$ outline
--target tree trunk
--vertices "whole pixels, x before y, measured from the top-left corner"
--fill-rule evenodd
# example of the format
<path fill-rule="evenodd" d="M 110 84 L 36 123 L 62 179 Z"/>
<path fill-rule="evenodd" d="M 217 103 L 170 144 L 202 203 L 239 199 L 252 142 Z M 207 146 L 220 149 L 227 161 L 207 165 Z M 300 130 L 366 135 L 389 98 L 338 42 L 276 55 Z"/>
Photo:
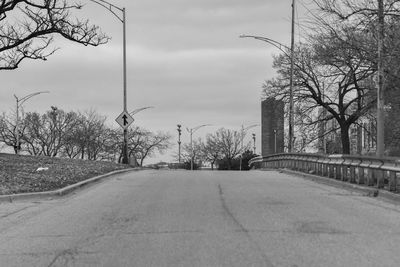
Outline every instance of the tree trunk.
<path fill-rule="evenodd" d="M 345 154 L 350 154 L 350 143 L 349 130 L 349 126 L 347 125 L 343 125 L 345 126 L 341 126 L 341 135 L 342 149 L 342 153 Z"/>

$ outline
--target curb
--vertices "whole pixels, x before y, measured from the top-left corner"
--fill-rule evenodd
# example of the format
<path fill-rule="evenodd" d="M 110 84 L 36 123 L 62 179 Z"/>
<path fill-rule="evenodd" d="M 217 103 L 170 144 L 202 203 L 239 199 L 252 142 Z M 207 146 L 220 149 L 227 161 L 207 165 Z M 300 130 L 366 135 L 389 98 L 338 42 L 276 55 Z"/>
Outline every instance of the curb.
<path fill-rule="evenodd" d="M 63 188 L 52 191 L 38 192 L 26 193 L 6 195 L 0 195 L 0 203 L 5 202 L 12 202 L 16 200 L 22 200 L 39 198 L 52 197 L 56 197 L 63 196 L 75 190 L 88 184 L 93 183 L 114 175 L 132 171 L 137 171 L 141 168 L 131 168 L 129 169 L 125 169 L 114 171 L 94 177 L 87 179 L 71 185 L 69 185 Z"/>
<path fill-rule="evenodd" d="M 395 201 L 400 203 L 400 194 L 396 194 L 386 190 L 380 189 L 373 187 L 362 186 L 357 184 L 354 184 L 321 176 L 300 172 L 295 171 L 287 169 L 278 169 L 282 172 L 288 174 L 299 176 L 306 179 L 325 184 L 337 187 L 344 189 L 355 191 L 371 197 L 376 197 L 383 198 L 387 200 Z"/>

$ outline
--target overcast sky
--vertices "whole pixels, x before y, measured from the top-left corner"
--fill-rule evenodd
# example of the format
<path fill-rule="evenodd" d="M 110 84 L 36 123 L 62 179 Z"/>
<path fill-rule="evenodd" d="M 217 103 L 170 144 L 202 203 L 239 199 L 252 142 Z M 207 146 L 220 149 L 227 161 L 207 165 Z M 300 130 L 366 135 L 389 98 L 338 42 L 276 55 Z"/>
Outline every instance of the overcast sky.
<path fill-rule="evenodd" d="M 177 142 L 176 124 L 191 128 L 203 124 L 213 124 L 196 132 L 195 139 L 223 127 L 238 131 L 242 125 L 247 126 L 260 123 L 262 82 L 273 77 L 272 56 L 278 53 L 277 49 L 261 41 L 239 38 L 240 34 L 261 35 L 289 45 L 290 41 L 291 0 L 110 0 L 117 6 L 125 7 L 127 11 L 127 25 L 128 111 L 147 106 L 156 107 L 137 113 L 134 123 L 149 130 L 170 132 Z M 86 17 L 112 37 L 109 43 L 99 47 L 85 47 L 58 39 L 54 45 L 60 49 L 46 61 L 24 61 L 17 70 L 0 72 L 0 104 L 2 112 L 8 112 L 15 108 L 15 95 L 22 97 L 33 92 L 49 90 L 50 94 L 42 94 L 32 98 L 24 104 L 25 111 L 36 111 L 43 112 L 55 106 L 66 111 L 82 111 L 94 109 L 99 113 L 107 116 L 109 124 L 117 126 L 115 119 L 123 110 L 122 63 L 122 24 L 105 9 L 87 0 L 81 0 L 86 6 L 77 14 L 82 18 Z M 250 141 L 252 132 L 257 136 L 257 151 L 260 151 L 260 126 L 249 131 L 245 141 Z M 189 134 L 184 130 L 182 134 L 182 142 L 189 142 Z M 164 156 L 153 160 L 168 159 L 174 152 L 170 151 Z M 298 10 L 302 10 L 304 0 L 298 3 Z"/>

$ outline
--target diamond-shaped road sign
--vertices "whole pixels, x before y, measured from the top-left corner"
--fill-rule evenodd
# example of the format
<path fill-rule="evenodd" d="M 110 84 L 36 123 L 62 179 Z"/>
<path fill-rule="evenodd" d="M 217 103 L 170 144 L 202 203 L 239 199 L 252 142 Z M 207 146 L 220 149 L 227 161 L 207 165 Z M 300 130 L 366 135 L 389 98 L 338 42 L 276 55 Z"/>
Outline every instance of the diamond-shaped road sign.
<path fill-rule="evenodd" d="M 124 129 L 127 129 L 133 122 L 134 120 L 132 116 L 126 111 L 124 111 L 116 118 L 116 122 Z"/>

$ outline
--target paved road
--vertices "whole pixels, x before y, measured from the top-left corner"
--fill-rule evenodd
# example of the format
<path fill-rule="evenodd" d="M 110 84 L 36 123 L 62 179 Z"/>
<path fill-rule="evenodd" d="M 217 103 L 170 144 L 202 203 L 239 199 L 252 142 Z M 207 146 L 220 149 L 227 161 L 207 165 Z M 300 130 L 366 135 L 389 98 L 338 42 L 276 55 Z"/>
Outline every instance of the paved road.
<path fill-rule="evenodd" d="M 188 266 L 285 266 L 289 267 L 334 266 L 400 266 L 400 206 L 369 197 L 273 171 L 231 172 L 142 171 L 119 175 L 60 199 L 6 203 L 0 204 L 0 266 Z"/>

